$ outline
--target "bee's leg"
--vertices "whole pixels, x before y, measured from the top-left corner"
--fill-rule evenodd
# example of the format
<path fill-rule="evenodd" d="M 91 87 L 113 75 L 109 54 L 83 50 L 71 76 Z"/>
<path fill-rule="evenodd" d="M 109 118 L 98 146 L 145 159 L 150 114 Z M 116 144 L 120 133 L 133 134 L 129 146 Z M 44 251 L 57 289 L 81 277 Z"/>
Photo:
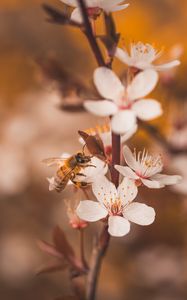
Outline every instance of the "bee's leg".
<path fill-rule="evenodd" d="M 76 176 L 81 176 L 86 177 L 86 175 L 82 173 L 77 173 Z"/>
<path fill-rule="evenodd" d="M 87 183 L 85 182 L 81 182 L 73 180 L 72 179 L 72 183 L 78 188 L 82 188 L 87 186 Z"/>
<path fill-rule="evenodd" d="M 74 171 L 71 175 L 71 178 L 70 179 L 74 185 L 78 188 L 84 187 L 86 184 L 87 183 L 80 182 L 75 180 L 75 178 L 77 175 L 82 176 L 86 176 L 84 174 L 80 173 L 75 174 Z"/>
<path fill-rule="evenodd" d="M 85 166 L 84 167 L 84 168 L 91 167 L 97 168 L 96 167 L 95 165 L 87 165 Z"/>

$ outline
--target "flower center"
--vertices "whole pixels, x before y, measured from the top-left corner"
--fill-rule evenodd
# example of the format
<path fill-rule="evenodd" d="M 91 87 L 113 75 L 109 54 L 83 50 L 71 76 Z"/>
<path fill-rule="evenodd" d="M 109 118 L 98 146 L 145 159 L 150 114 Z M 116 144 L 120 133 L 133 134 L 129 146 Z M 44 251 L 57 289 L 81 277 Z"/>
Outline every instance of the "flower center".
<path fill-rule="evenodd" d="M 88 15 L 89 17 L 94 19 L 94 20 L 98 19 L 96 18 L 99 17 L 102 12 L 102 9 L 98 7 L 91 7 L 87 8 Z"/>
<path fill-rule="evenodd" d="M 106 202 L 105 205 L 105 206 L 108 211 L 109 215 L 116 216 L 122 216 L 123 208 L 124 210 L 124 205 L 122 203 L 121 199 L 117 198 L 115 200 L 112 198 L 111 197 L 110 201 Z"/>
<path fill-rule="evenodd" d="M 134 155 L 135 157 L 135 158 L 139 165 L 139 170 L 136 171 L 136 174 L 140 177 L 144 179 L 149 178 L 149 177 L 153 170 L 154 171 L 160 171 L 160 170 L 162 167 L 163 166 L 162 161 L 160 156 L 154 157 L 148 154 L 148 152 L 144 150 L 143 152 L 139 151 L 137 156 L 135 151 Z"/>
<path fill-rule="evenodd" d="M 127 91 L 126 93 L 121 95 L 118 107 L 119 107 L 120 110 L 127 110 L 131 109 L 132 105 L 132 103 L 128 98 L 128 96 Z"/>

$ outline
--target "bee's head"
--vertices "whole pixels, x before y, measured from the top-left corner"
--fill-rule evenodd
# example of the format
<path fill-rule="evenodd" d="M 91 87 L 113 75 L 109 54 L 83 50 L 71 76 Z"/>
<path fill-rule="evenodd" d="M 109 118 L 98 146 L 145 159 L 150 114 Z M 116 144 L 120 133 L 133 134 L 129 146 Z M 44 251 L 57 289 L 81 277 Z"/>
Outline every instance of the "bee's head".
<path fill-rule="evenodd" d="M 89 156 L 84 155 L 86 154 L 79 152 L 81 153 L 77 153 L 76 156 L 77 163 L 82 164 L 83 164 L 87 163 L 91 161 L 91 157 Z"/>

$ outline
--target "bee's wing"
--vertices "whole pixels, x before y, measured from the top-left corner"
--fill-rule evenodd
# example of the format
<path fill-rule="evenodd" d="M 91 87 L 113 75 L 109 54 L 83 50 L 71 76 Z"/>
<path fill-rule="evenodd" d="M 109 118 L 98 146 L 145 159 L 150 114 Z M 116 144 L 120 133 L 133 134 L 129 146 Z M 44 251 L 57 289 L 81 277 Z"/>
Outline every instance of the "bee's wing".
<path fill-rule="evenodd" d="M 68 159 L 66 158 L 52 157 L 54 158 L 48 158 L 41 161 L 46 164 L 48 166 L 59 165 L 63 165 L 64 161 Z"/>

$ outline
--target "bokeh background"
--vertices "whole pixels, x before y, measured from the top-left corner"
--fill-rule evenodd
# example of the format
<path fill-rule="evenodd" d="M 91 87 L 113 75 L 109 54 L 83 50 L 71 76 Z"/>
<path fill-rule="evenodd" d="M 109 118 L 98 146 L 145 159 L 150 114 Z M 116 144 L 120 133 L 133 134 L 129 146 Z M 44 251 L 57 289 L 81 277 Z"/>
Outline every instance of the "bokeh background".
<path fill-rule="evenodd" d="M 36 276 L 37 270 L 51 258 L 40 250 L 36 242 L 40 239 L 50 241 L 53 228 L 56 224 L 61 226 L 76 249 L 78 234 L 70 228 L 63 199 L 68 197 L 68 191 L 63 194 L 49 193 L 46 178 L 53 173 L 40 162 L 43 158 L 59 155 L 63 152 L 74 152 L 80 149 L 77 133 L 77 129 L 90 128 L 101 121 L 80 110 L 62 109 L 82 104 L 81 98 L 72 87 L 72 79 L 76 84 L 87 87 L 92 86 L 92 73 L 96 65 L 94 58 L 84 37 L 78 30 L 51 24 L 46 22 L 46 15 L 41 7 L 42 0 L 0 0 L 0 156 L 0 300 L 48 300 L 71 294 L 67 271 Z M 99 286 L 98 299 L 119 300 L 187 300 L 187 158 L 185 150 L 187 147 L 187 107 L 185 103 L 187 96 L 186 80 L 187 76 L 186 34 L 187 0 L 131 0 L 129 8 L 125 11 L 115 13 L 115 19 L 118 31 L 122 34 L 121 44 L 127 45 L 132 41 L 140 41 L 152 43 L 159 49 L 164 49 L 163 60 L 180 57 L 182 64 L 177 70 L 161 74 L 161 82 L 155 92 L 155 97 L 161 101 L 164 107 L 164 116 L 153 123 L 160 129 L 170 143 L 183 154 L 169 155 L 164 148 L 142 130 L 132 138 L 130 144 L 139 148 L 146 146 L 153 152 L 162 154 L 165 162 L 165 170 L 169 173 L 181 173 L 184 177 L 183 182 L 174 189 L 154 190 L 141 189 L 140 198 L 156 208 L 157 216 L 155 223 L 151 226 L 144 228 L 134 225 L 130 234 L 123 239 L 113 238 L 102 269 Z M 86 234 L 88 244 L 87 255 L 89 255 L 91 233 L 98 231 L 96 225 L 91 225 Z M 60 9 L 64 8 L 60 0 L 45 1 Z M 124 71 L 124 66 L 115 61 L 114 67 L 119 73 Z M 98 25 L 98 33 L 103 31 L 102 23 Z"/>

